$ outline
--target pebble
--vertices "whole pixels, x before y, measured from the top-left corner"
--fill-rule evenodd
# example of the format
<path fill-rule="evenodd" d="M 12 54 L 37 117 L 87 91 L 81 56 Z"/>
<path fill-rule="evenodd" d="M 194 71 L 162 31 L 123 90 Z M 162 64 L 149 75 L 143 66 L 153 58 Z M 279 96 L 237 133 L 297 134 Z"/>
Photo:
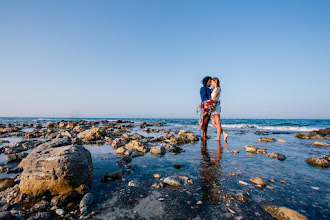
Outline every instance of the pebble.
<path fill-rule="evenodd" d="M 239 184 L 244 185 L 244 186 L 249 185 L 248 183 L 243 181 L 239 181 Z"/>
<path fill-rule="evenodd" d="M 154 174 L 153 177 L 158 180 L 162 177 L 158 174 Z"/>
<path fill-rule="evenodd" d="M 268 181 L 274 183 L 275 182 L 274 179 L 268 179 Z"/>
<path fill-rule="evenodd" d="M 181 168 L 181 164 L 177 163 L 176 163 L 172 165 L 174 166 L 173 167 L 177 169 L 180 169 Z"/>
<path fill-rule="evenodd" d="M 60 215 L 61 216 L 65 214 L 65 211 L 62 209 L 56 209 L 56 211 L 55 211 L 57 215 Z"/>
<path fill-rule="evenodd" d="M 230 176 L 237 176 L 238 174 L 234 172 L 229 173 Z"/>
<path fill-rule="evenodd" d="M 80 202 L 79 207 L 81 208 L 87 206 L 89 206 L 93 203 L 94 199 L 94 195 L 91 193 L 87 193 L 87 195 L 86 193 Z"/>
<path fill-rule="evenodd" d="M 135 187 L 135 183 L 132 179 L 128 184 L 129 187 Z"/>
<path fill-rule="evenodd" d="M 273 189 L 275 188 L 271 186 L 266 186 L 266 188 Z"/>
<path fill-rule="evenodd" d="M 281 183 L 287 183 L 283 180 L 280 180 Z"/>
<path fill-rule="evenodd" d="M 200 205 L 204 202 L 200 201 L 199 201 L 195 204 Z"/>
<path fill-rule="evenodd" d="M 166 199 L 162 198 L 157 199 L 160 201 L 164 201 Z"/>
<path fill-rule="evenodd" d="M 314 186 L 310 187 L 315 190 L 319 190 L 321 188 L 317 187 L 312 187 Z"/>

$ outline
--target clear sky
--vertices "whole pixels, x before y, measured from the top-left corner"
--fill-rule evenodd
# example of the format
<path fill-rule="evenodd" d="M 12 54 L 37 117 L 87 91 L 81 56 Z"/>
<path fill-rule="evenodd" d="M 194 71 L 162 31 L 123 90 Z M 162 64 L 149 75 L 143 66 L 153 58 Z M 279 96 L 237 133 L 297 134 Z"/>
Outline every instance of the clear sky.
<path fill-rule="evenodd" d="M 73 117 L 138 117 L 197 118 L 196 109 L 200 101 L 199 91 L 202 78 L 207 75 L 219 77 L 221 82 L 222 118 L 330 118 L 330 0 L 266 0 L 216 1 L 168 0 L 164 1 L 146 0 L 91 1 L 77 0 L 64 1 L 2 0 L 0 6 L 0 116 Z"/>

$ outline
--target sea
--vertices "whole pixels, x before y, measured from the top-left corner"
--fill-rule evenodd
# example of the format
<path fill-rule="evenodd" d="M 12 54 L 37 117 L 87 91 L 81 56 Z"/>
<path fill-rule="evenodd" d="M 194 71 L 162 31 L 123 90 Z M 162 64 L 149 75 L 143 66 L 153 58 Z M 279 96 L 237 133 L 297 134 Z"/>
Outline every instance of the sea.
<path fill-rule="evenodd" d="M 168 153 L 161 157 L 156 157 L 148 153 L 144 156 L 135 158 L 132 161 L 138 168 L 120 180 L 104 183 L 99 180 L 106 171 L 113 172 L 119 169 L 117 162 L 120 158 L 109 144 L 98 146 L 84 145 L 92 154 L 94 169 L 94 178 L 91 191 L 95 197 L 96 219 L 125 218 L 135 218 L 139 217 L 173 219 L 219 219 L 223 216 L 240 219 L 273 219 L 261 209 L 261 205 L 273 205 L 286 207 L 296 211 L 310 219 L 330 219 L 330 168 L 319 168 L 308 165 L 304 160 L 309 157 L 319 157 L 330 154 L 330 147 L 317 147 L 310 143 L 314 141 L 324 142 L 330 144 L 330 140 L 312 140 L 295 138 L 295 134 L 326 128 L 330 128 L 330 120 L 286 119 L 221 119 L 222 127 L 229 135 L 227 143 L 213 140 L 216 136 L 216 129 L 209 124 L 208 135 L 212 138 L 204 142 L 199 141 L 192 144 L 181 145 L 186 151 L 176 155 Z M 145 136 L 161 136 L 165 133 L 146 133 L 137 126 L 144 121 L 148 123 L 161 122 L 167 123 L 165 127 L 154 127 L 175 130 L 189 130 L 200 136 L 198 119 L 125 118 L 119 118 L 133 122 L 134 126 L 129 133 L 138 133 Z M 158 181 L 152 177 L 156 172 L 163 177 L 174 176 L 185 176 L 193 180 L 195 184 L 175 189 L 154 189 L 149 186 Z M 0 124 L 30 123 L 43 125 L 50 121 L 56 122 L 63 120 L 75 121 L 84 120 L 88 121 L 119 120 L 117 118 L 9 118 L 1 117 Z M 244 149 L 244 145 L 254 145 L 259 148 L 266 148 L 267 153 L 273 152 L 282 154 L 287 158 L 283 161 L 271 158 L 261 154 L 247 154 Z M 244 195 L 251 201 L 247 204 L 240 202 L 230 202 L 222 195 Z M 269 187 L 260 189 L 254 186 L 249 180 L 253 176 L 263 178 Z M 257 140 L 261 137 L 269 137 L 286 141 L 284 142 L 263 143 Z M 17 137 L 0 138 L 14 143 L 22 138 Z M 148 208 L 147 198 L 159 207 Z M 176 170 L 172 165 L 179 162 L 182 167 Z M 6 158 L 0 154 L 0 162 L 6 163 Z M 129 181 L 134 181 L 135 187 L 128 187 Z M 0 177 L 4 177 L 10 174 L 1 173 Z M 231 152 L 238 149 L 239 153 Z M 274 182 L 266 181 L 273 178 Z"/>

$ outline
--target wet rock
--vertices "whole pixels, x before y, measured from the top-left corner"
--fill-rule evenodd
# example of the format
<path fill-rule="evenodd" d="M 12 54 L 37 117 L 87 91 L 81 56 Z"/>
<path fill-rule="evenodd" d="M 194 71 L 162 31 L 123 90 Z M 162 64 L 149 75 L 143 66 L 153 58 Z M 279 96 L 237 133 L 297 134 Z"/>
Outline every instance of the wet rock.
<path fill-rule="evenodd" d="M 261 205 L 261 208 L 271 215 L 274 218 L 280 220 L 286 220 L 290 219 L 295 220 L 307 220 L 307 218 L 299 213 L 291 209 L 284 207 L 272 205 Z"/>
<path fill-rule="evenodd" d="M 276 140 L 280 143 L 285 143 L 287 141 L 280 139 Z"/>
<path fill-rule="evenodd" d="M 276 181 L 273 179 L 268 179 L 268 181 L 274 183 Z"/>
<path fill-rule="evenodd" d="M 94 199 L 94 195 L 91 193 L 87 193 L 87 195 L 86 193 L 80 202 L 79 205 L 80 208 L 84 207 L 88 207 L 89 206 L 93 203 Z"/>
<path fill-rule="evenodd" d="M 282 161 L 286 159 L 287 158 L 283 155 L 278 153 L 269 153 L 265 156 L 277 159 Z"/>
<path fill-rule="evenodd" d="M 0 219 L 3 220 L 11 220 L 12 218 L 11 212 L 7 211 L 1 211 L 0 214 Z"/>
<path fill-rule="evenodd" d="M 111 173 L 110 174 L 107 172 L 102 176 L 101 181 L 104 182 L 118 180 L 122 179 L 123 172 L 122 170 L 118 170 L 118 171 Z"/>
<path fill-rule="evenodd" d="M 176 137 L 173 135 L 175 134 L 169 133 L 165 135 L 166 140 L 167 139 L 171 139 L 172 137 Z"/>
<path fill-rule="evenodd" d="M 146 153 L 150 151 L 148 150 L 150 150 L 148 145 L 138 141 L 134 140 L 131 141 L 127 144 L 124 146 L 128 149 L 136 149 L 136 150 L 141 152 L 145 154 Z"/>
<path fill-rule="evenodd" d="M 255 176 L 252 177 L 249 179 L 250 181 L 251 182 L 255 185 L 262 186 L 260 187 L 265 187 L 266 186 L 266 182 L 262 179 L 259 177 L 253 177 Z"/>
<path fill-rule="evenodd" d="M 162 146 L 155 146 L 150 148 L 150 153 L 157 154 L 165 154 L 166 153 L 166 149 Z"/>
<path fill-rule="evenodd" d="M 106 130 L 104 128 L 96 127 L 97 128 L 92 128 L 79 133 L 77 136 L 77 137 L 81 139 L 85 142 L 96 140 L 103 138 L 105 135 L 106 137 Z"/>
<path fill-rule="evenodd" d="M 257 151 L 258 154 L 266 154 L 266 150 L 268 149 L 265 148 L 258 148 Z"/>
<path fill-rule="evenodd" d="M 0 178 L 0 192 L 5 190 L 10 187 L 13 187 L 15 184 L 14 180 L 11 178 Z"/>
<path fill-rule="evenodd" d="M 234 150 L 230 150 L 230 153 L 238 154 L 239 152 L 240 151 L 236 149 Z"/>
<path fill-rule="evenodd" d="M 50 202 L 43 200 L 40 201 L 33 205 L 31 209 L 29 210 L 32 212 L 42 211 L 46 209 L 50 204 Z"/>
<path fill-rule="evenodd" d="M 8 163 L 20 161 L 25 158 L 28 154 L 29 153 L 13 153 L 15 154 L 10 154 L 6 155 L 7 159 L 7 161 Z"/>
<path fill-rule="evenodd" d="M 182 137 L 189 141 L 196 141 L 200 140 L 191 132 L 186 130 L 180 130 L 178 134 L 178 137 Z"/>
<path fill-rule="evenodd" d="M 162 177 L 158 174 L 154 174 L 153 177 L 158 180 Z"/>
<path fill-rule="evenodd" d="M 237 176 L 238 174 L 234 172 L 229 173 L 230 176 Z"/>
<path fill-rule="evenodd" d="M 328 166 L 329 168 L 329 161 L 325 159 L 321 158 L 313 157 L 309 158 L 308 158 L 304 161 L 308 164 L 312 166 L 323 167 L 327 168 Z"/>
<path fill-rule="evenodd" d="M 226 195 L 226 197 L 232 199 L 240 201 L 246 204 L 250 202 L 250 200 L 246 197 L 243 195 Z"/>
<path fill-rule="evenodd" d="M 134 159 L 134 157 L 140 157 L 144 155 L 138 151 L 135 150 L 131 155 Z"/>
<path fill-rule="evenodd" d="M 328 147 L 330 146 L 330 144 L 329 144 L 322 142 L 312 142 L 311 144 L 315 146 Z"/>
<path fill-rule="evenodd" d="M 123 138 L 117 138 L 113 140 L 111 144 L 115 149 L 119 148 L 126 145 L 127 143 L 127 141 Z"/>
<path fill-rule="evenodd" d="M 20 168 L 23 168 L 20 185 L 21 193 L 26 194 L 40 195 L 46 192 L 50 192 L 53 195 L 63 194 L 71 191 L 82 184 L 90 185 L 93 178 L 93 165 L 90 152 L 82 146 L 61 146 L 62 142 L 55 139 L 51 142 L 40 145 L 30 153 L 27 157 L 23 159 L 19 165 Z M 58 146 L 54 143 L 61 144 Z"/>
<path fill-rule="evenodd" d="M 307 132 L 305 132 L 294 135 L 294 137 L 305 139 L 325 139 L 325 136 L 330 135 L 330 128 L 325 128 L 327 129 L 320 129 L 317 131 L 313 131 L 309 133 Z"/>
<path fill-rule="evenodd" d="M 128 156 L 124 156 L 120 159 L 127 163 L 130 163 L 132 161 L 132 157 Z"/>
<path fill-rule="evenodd" d="M 164 187 L 163 183 L 155 183 L 150 187 L 158 189 L 159 188 L 164 188 Z"/>
<path fill-rule="evenodd" d="M 244 186 L 249 185 L 248 183 L 243 181 L 239 181 L 239 184 Z"/>
<path fill-rule="evenodd" d="M 56 209 L 55 212 L 57 215 L 63 216 L 65 213 L 66 212 L 62 209 Z"/>
<path fill-rule="evenodd" d="M 128 184 L 129 187 L 135 187 L 136 186 L 134 181 L 132 179 Z"/>
<path fill-rule="evenodd" d="M 165 140 L 165 138 L 163 137 L 156 137 L 151 139 L 150 138 L 149 142 L 160 142 Z"/>
<path fill-rule="evenodd" d="M 246 151 L 246 152 L 251 153 L 256 153 L 258 148 L 253 145 L 245 145 L 244 147 Z"/>
<path fill-rule="evenodd" d="M 330 161 L 330 155 L 323 155 L 322 158 L 327 160 Z"/>
<path fill-rule="evenodd" d="M 183 149 L 172 144 L 165 143 L 161 143 L 160 146 L 163 146 L 167 151 L 172 152 L 176 154 L 180 153 L 185 152 L 185 149 Z"/>
<path fill-rule="evenodd" d="M 27 219 L 30 220 L 46 220 L 51 219 L 51 214 L 48 212 L 39 212 L 31 214 L 29 218 Z"/>
<path fill-rule="evenodd" d="M 275 138 L 266 138 L 261 137 L 257 140 L 259 141 L 266 142 L 275 142 Z"/>
<path fill-rule="evenodd" d="M 181 168 L 181 164 L 177 163 L 174 163 L 173 166 L 174 168 L 179 169 Z"/>
<path fill-rule="evenodd" d="M 181 186 L 181 184 L 179 180 L 175 178 L 171 177 L 167 177 L 163 180 L 163 184 L 164 183 L 168 185 L 176 187 Z"/>

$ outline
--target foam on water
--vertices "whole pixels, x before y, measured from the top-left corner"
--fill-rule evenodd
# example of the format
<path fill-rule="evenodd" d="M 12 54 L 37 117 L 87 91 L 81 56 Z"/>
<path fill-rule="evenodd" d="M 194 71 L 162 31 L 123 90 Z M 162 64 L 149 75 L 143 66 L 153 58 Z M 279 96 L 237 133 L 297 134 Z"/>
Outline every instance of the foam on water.
<path fill-rule="evenodd" d="M 263 126 L 255 124 L 222 124 L 222 127 L 232 129 L 247 129 L 266 130 L 284 131 L 301 132 L 310 132 L 315 130 L 319 130 L 320 128 L 313 127 L 309 127 L 301 126 L 303 127 L 295 126 Z"/>

